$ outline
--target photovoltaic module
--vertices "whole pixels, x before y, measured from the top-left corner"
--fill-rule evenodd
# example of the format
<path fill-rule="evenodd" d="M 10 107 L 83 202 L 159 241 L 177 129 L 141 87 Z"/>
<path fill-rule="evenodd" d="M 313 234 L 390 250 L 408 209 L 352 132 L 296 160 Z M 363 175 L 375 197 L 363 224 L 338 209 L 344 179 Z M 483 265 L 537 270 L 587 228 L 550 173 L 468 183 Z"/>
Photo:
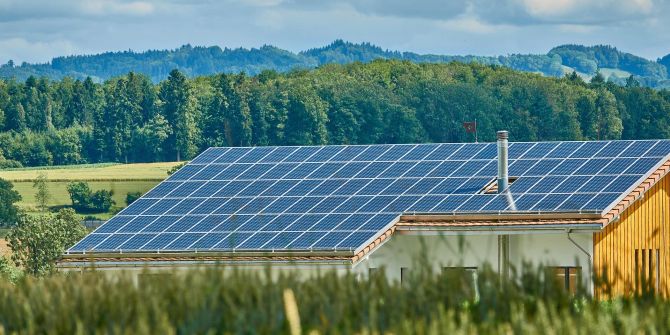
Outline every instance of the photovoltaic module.
<path fill-rule="evenodd" d="M 319 251 L 358 250 L 394 223 L 402 213 L 502 213 L 514 211 L 543 212 L 605 212 L 665 161 L 670 153 L 670 140 L 644 140 L 638 141 L 547 142 L 516 142 L 509 145 L 509 196 L 485 191 L 495 182 L 497 172 L 496 143 L 368 145 L 209 148 L 175 173 L 68 250 L 68 254 L 115 252 L 130 253 L 224 251 Z"/>

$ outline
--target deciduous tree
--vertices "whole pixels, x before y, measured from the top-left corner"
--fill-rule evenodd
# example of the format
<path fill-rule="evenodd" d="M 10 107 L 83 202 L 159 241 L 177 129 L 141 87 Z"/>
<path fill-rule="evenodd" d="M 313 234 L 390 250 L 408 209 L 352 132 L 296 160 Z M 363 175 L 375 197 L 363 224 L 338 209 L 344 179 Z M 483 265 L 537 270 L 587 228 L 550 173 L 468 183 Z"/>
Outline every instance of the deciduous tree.
<path fill-rule="evenodd" d="M 48 209 L 48 203 L 51 197 L 48 185 L 48 178 L 46 173 L 40 173 L 33 183 L 33 187 L 35 190 L 35 200 L 39 209 L 44 212 Z"/>
<path fill-rule="evenodd" d="M 86 235 L 86 230 L 75 213 L 72 209 L 63 209 L 56 214 L 49 214 L 37 216 L 23 216 L 16 227 L 12 228 L 7 237 L 12 253 L 12 259 L 16 265 L 21 267 L 29 274 L 36 276 L 43 276 L 54 271 L 56 262 L 64 251 Z"/>
<path fill-rule="evenodd" d="M 13 189 L 13 184 L 6 180 L 0 178 L 0 225 L 5 226 L 12 225 L 18 221 L 20 210 L 16 207 L 15 203 L 21 200 L 21 196 L 17 191 Z"/>

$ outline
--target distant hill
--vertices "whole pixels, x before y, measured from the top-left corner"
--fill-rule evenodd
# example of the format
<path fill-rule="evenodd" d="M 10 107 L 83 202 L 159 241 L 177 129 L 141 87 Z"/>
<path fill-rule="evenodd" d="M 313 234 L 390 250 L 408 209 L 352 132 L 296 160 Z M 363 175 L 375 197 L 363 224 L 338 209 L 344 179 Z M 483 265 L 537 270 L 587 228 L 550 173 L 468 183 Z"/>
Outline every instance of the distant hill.
<path fill-rule="evenodd" d="M 329 63 L 369 62 L 375 59 L 400 59 L 415 62 L 475 62 L 509 67 L 517 70 L 541 73 L 548 76 L 562 76 L 573 71 L 588 79 L 598 71 L 609 80 L 622 84 L 631 74 L 643 85 L 653 87 L 670 87 L 670 55 L 654 61 L 620 51 L 610 46 L 596 46 L 564 45 L 553 48 L 546 54 L 516 54 L 494 57 L 469 55 L 461 56 L 422 54 L 385 50 L 369 43 L 356 44 L 337 39 L 329 45 L 296 53 L 270 46 L 248 49 L 241 48 L 197 47 L 186 45 L 174 50 L 163 50 L 108 52 L 95 55 L 82 55 L 58 57 L 45 64 L 22 64 L 18 66 L 11 63 L 0 66 L 0 77 L 24 80 L 32 75 L 58 79 L 68 76 L 79 78 L 91 77 L 98 82 L 133 71 L 147 74 L 155 83 L 165 79 L 171 69 L 177 68 L 191 76 L 206 75 L 219 72 L 245 72 L 253 75 L 265 70 L 288 71 L 293 69 L 312 68 Z"/>

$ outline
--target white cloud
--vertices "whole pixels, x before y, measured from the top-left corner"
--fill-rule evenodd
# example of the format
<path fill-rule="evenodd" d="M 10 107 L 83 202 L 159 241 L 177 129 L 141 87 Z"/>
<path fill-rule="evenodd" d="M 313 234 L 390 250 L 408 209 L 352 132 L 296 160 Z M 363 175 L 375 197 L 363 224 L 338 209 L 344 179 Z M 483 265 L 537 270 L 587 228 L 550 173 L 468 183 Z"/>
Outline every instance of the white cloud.
<path fill-rule="evenodd" d="M 0 0 L 0 62 L 14 61 L 44 62 L 61 55 L 123 50 L 171 49 L 187 43 L 195 45 L 219 45 L 223 47 L 258 47 L 264 44 L 270 44 L 293 51 L 322 46 L 338 38 L 355 42 L 370 42 L 389 49 L 422 53 L 497 55 L 511 53 L 544 53 L 557 44 L 571 43 L 590 44 L 612 44 L 621 49 L 654 59 L 670 52 L 670 35 L 663 33 L 670 24 L 670 0 L 378 0 L 57 0 Z"/>
<path fill-rule="evenodd" d="M 107 15 L 111 14 L 122 15 L 147 15 L 153 13 L 155 9 L 154 5 L 151 3 L 143 1 L 134 1 L 130 2 L 97 0 L 89 0 L 80 3 L 82 13 L 94 15 Z"/>
<path fill-rule="evenodd" d="M 0 22 L 31 20 L 42 20 L 56 18 L 66 18 L 112 16 L 130 16 L 147 15 L 155 12 L 156 4 L 148 1 L 120 0 L 66 0 L 54 1 L 44 0 L 40 1 L 28 0 L 0 0 Z"/>
<path fill-rule="evenodd" d="M 475 17 L 468 15 L 464 15 L 457 18 L 439 23 L 440 26 L 449 30 L 465 32 L 479 34 L 491 34 L 497 32 L 499 32 L 504 29 L 513 29 L 513 27 L 508 25 L 493 25 L 482 21 Z"/>
<path fill-rule="evenodd" d="M 665 0 L 472 0 L 475 14 L 487 21 L 495 23 L 504 23 L 521 25 L 534 24 L 549 24 L 606 25 L 617 24 L 623 21 L 643 21 L 656 16 L 669 15 Z"/>

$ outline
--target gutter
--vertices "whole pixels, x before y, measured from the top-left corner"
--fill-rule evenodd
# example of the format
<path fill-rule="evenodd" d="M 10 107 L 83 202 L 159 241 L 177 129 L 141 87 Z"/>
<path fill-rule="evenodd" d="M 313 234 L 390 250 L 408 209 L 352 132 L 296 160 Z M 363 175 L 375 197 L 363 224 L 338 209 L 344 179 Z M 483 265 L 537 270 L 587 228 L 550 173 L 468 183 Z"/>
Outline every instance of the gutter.
<path fill-rule="evenodd" d="M 80 269 L 84 268 L 95 269 L 122 268 L 144 268 L 151 267 L 155 268 L 160 267 L 172 267 L 179 266 L 196 267 L 206 265 L 235 266 L 240 266 L 257 265 L 261 266 L 274 265 L 289 265 L 292 267 L 303 265 L 308 266 L 320 265 L 329 266 L 340 266 L 350 269 L 352 262 L 348 259 L 346 260 L 331 261 L 319 260 L 314 261 L 302 260 L 263 261 L 195 261 L 191 260 L 187 261 L 134 261 L 130 262 L 124 261 L 105 261 L 97 262 L 93 261 L 81 262 L 69 262 L 65 261 L 57 263 L 57 268 L 62 269 Z"/>
<path fill-rule="evenodd" d="M 327 251 L 283 251 L 279 252 L 229 251 L 225 251 L 215 252 L 211 251 L 201 252 L 195 252 L 191 251 L 183 252 L 126 252 L 121 251 L 115 252 L 71 253 L 64 254 L 62 259 L 83 259 L 106 258 L 116 258 L 120 257 L 127 258 L 147 258 L 192 257 L 196 258 L 209 257 L 301 257 L 350 257 L 354 255 L 353 250 Z"/>
<path fill-rule="evenodd" d="M 599 213 L 573 212 L 554 212 L 550 213 L 544 212 L 520 212 L 502 212 L 486 213 L 482 212 L 466 213 L 403 213 L 400 218 L 400 222 L 439 221 L 476 221 L 487 220 L 491 221 L 502 220 L 540 220 L 559 219 L 588 219 L 599 220 L 603 218 Z"/>
<path fill-rule="evenodd" d="M 566 229 L 570 230 L 593 231 L 593 232 L 602 230 L 602 224 L 554 224 L 550 225 L 546 224 L 532 225 L 500 225 L 478 226 L 423 226 L 405 225 L 399 224 L 396 229 L 400 231 L 460 231 L 458 232 L 467 231 L 491 232 L 504 231 L 565 231 Z"/>
<path fill-rule="evenodd" d="M 592 276 L 593 271 L 592 264 L 592 257 L 590 253 L 576 242 L 577 241 L 574 241 L 570 235 L 572 231 L 572 229 L 567 229 L 567 237 L 569 241 L 573 244 L 587 256 L 587 260 L 588 264 L 587 264 L 589 271 L 589 279 L 590 277 L 593 281 Z"/>

